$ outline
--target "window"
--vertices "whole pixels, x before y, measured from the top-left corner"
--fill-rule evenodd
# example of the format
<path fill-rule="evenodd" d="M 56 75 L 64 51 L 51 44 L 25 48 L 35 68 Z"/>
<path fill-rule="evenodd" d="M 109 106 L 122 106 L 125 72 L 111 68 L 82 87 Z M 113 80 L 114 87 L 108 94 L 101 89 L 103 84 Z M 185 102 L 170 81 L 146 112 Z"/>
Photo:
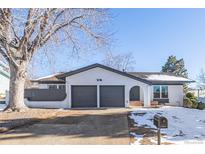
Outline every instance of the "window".
<path fill-rule="evenodd" d="M 57 85 L 48 85 L 48 89 L 57 89 Z"/>
<path fill-rule="evenodd" d="M 168 86 L 161 86 L 161 98 L 168 98 Z"/>
<path fill-rule="evenodd" d="M 154 98 L 160 98 L 160 86 L 154 86 Z"/>
<path fill-rule="evenodd" d="M 59 89 L 64 90 L 65 90 L 65 85 L 59 85 Z"/>
<path fill-rule="evenodd" d="M 162 99 L 167 98 L 168 98 L 168 86 L 164 85 L 160 86 L 161 85 L 155 85 L 153 88 L 153 94 L 154 98 Z"/>

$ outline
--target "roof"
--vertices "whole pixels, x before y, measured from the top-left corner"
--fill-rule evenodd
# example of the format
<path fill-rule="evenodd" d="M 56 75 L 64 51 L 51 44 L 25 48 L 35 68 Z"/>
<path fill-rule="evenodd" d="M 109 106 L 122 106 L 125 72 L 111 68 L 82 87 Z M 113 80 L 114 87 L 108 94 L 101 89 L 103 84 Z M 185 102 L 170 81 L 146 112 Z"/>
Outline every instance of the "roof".
<path fill-rule="evenodd" d="M 65 73 L 61 75 L 58 76 L 60 77 L 64 77 L 65 79 L 65 77 L 80 73 L 86 71 L 97 67 L 113 72 L 121 75 L 124 76 L 140 81 L 147 84 L 151 85 L 151 82 L 136 76 L 134 76 L 126 72 L 125 72 L 118 70 L 115 69 L 101 64 L 95 63 L 97 64 L 93 64 L 79 69 Z"/>
<path fill-rule="evenodd" d="M 192 83 L 188 85 L 188 87 L 190 90 L 194 90 L 205 89 L 205 84 L 198 81 L 199 82 Z"/>
<path fill-rule="evenodd" d="M 123 72 L 112 68 L 101 64 L 94 64 L 78 69 L 69 72 L 63 73 L 59 73 L 44 77 L 36 79 L 37 80 L 32 80 L 33 82 L 46 83 L 65 83 L 65 78 L 69 76 L 83 72 L 97 67 L 102 68 L 109 71 L 125 76 L 139 81 L 150 85 L 155 84 L 182 84 L 190 82 L 194 82 L 195 81 L 182 77 L 180 77 L 170 73 L 152 72 Z"/>
<path fill-rule="evenodd" d="M 58 76 L 63 74 L 65 73 L 60 72 L 62 73 L 58 73 L 51 75 L 39 78 L 32 80 L 30 81 L 35 82 L 48 84 L 51 83 L 60 83 L 58 84 L 63 83 L 65 83 L 65 79 L 63 78 L 59 78 Z"/>
<path fill-rule="evenodd" d="M 156 72 L 130 72 L 128 73 L 134 76 L 139 77 L 148 81 L 152 82 L 152 84 L 181 84 L 193 82 L 196 82 L 192 80 L 181 76 L 178 76 L 172 73 Z"/>

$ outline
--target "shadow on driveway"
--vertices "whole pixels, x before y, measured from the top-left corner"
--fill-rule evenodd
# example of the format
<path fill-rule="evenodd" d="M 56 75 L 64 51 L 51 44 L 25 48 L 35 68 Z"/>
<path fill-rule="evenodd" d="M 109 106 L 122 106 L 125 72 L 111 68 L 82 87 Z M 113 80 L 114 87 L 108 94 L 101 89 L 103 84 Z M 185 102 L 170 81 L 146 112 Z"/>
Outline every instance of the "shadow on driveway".
<path fill-rule="evenodd" d="M 61 113 L 56 117 L 52 119 L 46 120 L 41 121 L 41 122 L 26 126 L 4 133 L 0 134 L 0 144 L 129 144 L 129 139 L 127 117 L 127 112 L 119 110 L 119 112 L 114 112 L 100 111 L 96 110 L 96 111 L 89 114 L 89 111 L 82 111 L 77 111 L 69 111 Z M 79 112 L 76 115 L 75 112 Z"/>

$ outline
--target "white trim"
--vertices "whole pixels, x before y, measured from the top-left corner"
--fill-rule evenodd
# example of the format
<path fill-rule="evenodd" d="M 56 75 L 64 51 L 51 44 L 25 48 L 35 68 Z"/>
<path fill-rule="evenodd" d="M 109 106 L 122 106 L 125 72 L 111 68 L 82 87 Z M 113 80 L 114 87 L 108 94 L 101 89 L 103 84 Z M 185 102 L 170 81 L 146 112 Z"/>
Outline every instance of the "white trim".
<path fill-rule="evenodd" d="M 150 99 L 151 93 L 151 86 L 147 85 L 149 86 L 145 86 L 143 89 L 144 93 L 144 107 L 148 107 L 151 106 L 151 97 Z"/>
<path fill-rule="evenodd" d="M 100 85 L 97 85 L 97 108 L 100 108 Z"/>
<path fill-rule="evenodd" d="M 68 108 L 72 108 L 71 99 L 71 85 L 68 84 L 66 87 L 66 91 L 68 100 Z"/>

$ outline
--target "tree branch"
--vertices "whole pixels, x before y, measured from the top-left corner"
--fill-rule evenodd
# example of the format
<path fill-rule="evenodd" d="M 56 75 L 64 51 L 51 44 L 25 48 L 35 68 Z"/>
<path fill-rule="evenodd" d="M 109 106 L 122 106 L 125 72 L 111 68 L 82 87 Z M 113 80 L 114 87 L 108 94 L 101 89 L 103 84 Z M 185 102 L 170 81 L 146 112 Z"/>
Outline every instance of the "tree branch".
<path fill-rule="evenodd" d="M 79 28 L 84 30 L 91 36 L 97 39 L 101 38 L 103 38 L 94 33 L 87 27 L 84 25 L 79 23 L 79 22 L 74 21 L 72 22 L 80 26 L 79 27 Z"/>
<path fill-rule="evenodd" d="M 31 25 L 32 26 L 31 22 L 32 24 L 32 18 L 34 13 L 34 9 L 32 8 L 30 8 L 28 12 L 27 19 L 26 23 L 25 24 L 24 33 L 22 38 L 21 39 L 19 46 L 19 50 L 22 50 L 22 48 L 28 41 L 28 39 L 31 35 L 32 29 Z"/>
<path fill-rule="evenodd" d="M 52 27 L 50 31 L 46 33 L 42 39 L 42 41 L 40 43 L 41 46 L 45 44 L 50 38 L 52 35 L 56 33 L 61 29 L 67 26 L 73 24 L 71 23 L 78 19 L 83 18 L 82 14 L 81 16 L 74 17 L 71 21 L 64 23 L 60 24 L 56 24 Z"/>

